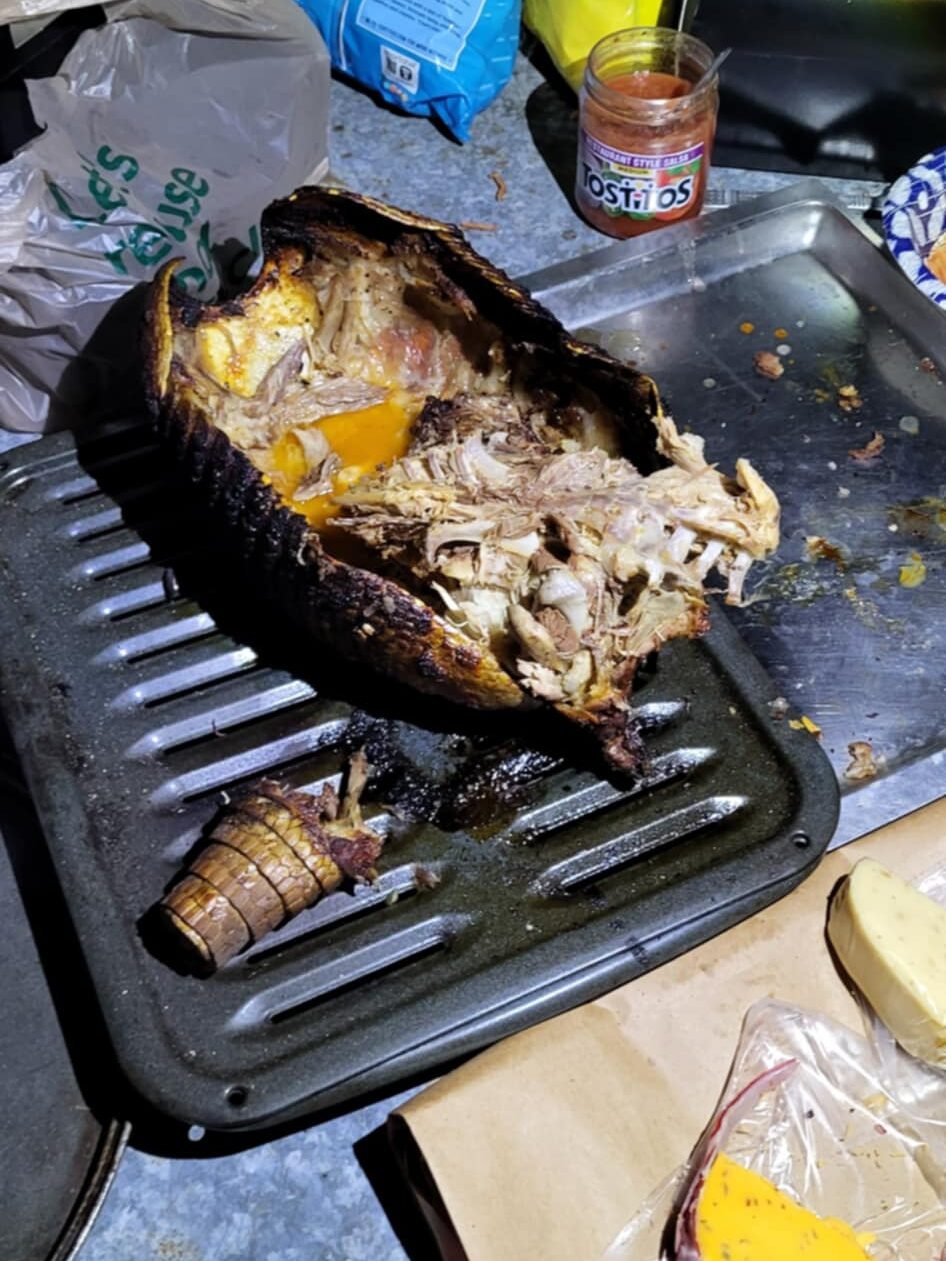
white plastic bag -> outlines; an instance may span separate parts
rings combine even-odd
[[[712,1138],[736,1162],[756,1172],[818,1215],[839,1218],[874,1237],[871,1254],[884,1261],[931,1261],[946,1248],[946,1174],[929,1145],[925,1126],[892,1095],[883,1080],[884,1067],[871,1042],[823,1016],[766,1000],[748,1011],[734,1062],[721,1101],[688,1165],[660,1186],[628,1222],[600,1261],[658,1261],[666,1225],[693,1179],[703,1176]],[[925,1101],[941,1108],[946,1086],[943,1078],[939,1099]]]
[[[87,5],[89,0],[0,0],[0,23],[9,23],[44,18],[51,20],[60,13]]]
[[[259,216],[269,201],[323,175],[327,167],[329,60],[317,30],[292,0],[124,0],[108,7],[108,24],[81,34],[56,76],[29,84],[31,106],[44,132],[0,169],[0,421],[6,428],[33,432],[102,417],[128,407],[139,369],[135,342],[139,285],[169,258],[183,258],[180,281],[204,299],[216,293],[221,276],[245,273],[259,251]],[[0,0],[0,18],[26,0]]]

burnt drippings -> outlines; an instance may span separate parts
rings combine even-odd
[[[369,795],[408,820],[429,822],[446,831],[469,831],[488,834],[503,824],[536,794],[544,777],[563,764],[555,753],[527,745],[520,739],[503,739],[495,730],[448,736],[393,719],[376,717],[361,711],[354,711],[344,738],[348,748],[363,748],[372,769],[368,783]]]

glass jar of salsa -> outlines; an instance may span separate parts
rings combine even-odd
[[[580,96],[580,122],[576,198],[580,211],[595,228],[616,237],[631,237],[696,215],[702,206],[716,126],[719,78],[714,74],[702,82],[714,59],[710,49],[694,37],[669,29],[647,27],[616,31],[597,43],[589,55]]]

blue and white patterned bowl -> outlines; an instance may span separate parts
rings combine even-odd
[[[904,272],[918,288],[940,306],[946,308],[946,286],[928,268],[925,261],[930,249],[946,229],[946,148],[940,148],[925,156],[891,186],[883,204],[883,230],[890,251]]]

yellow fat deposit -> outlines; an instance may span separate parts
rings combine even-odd
[[[834,898],[829,912],[828,937],[845,969],[899,1043],[910,1053],[938,1067],[946,1067],[946,909],[874,860],[865,858],[858,862]]]
[[[713,1161],[699,1198],[697,1217],[697,1248],[702,1261],[870,1261],[864,1246],[872,1241],[872,1236],[856,1234],[850,1226],[840,1220],[821,1218],[795,1203],[760,1175],[745,1169],[721,1152]]]
[[[322,432],[332,450],[341,459],[341,467],[334,475],[331,493],[297,501],[293,496],[308,472],[303,445],[295,432],[290,431],[280,437],[268,454],[266,468],[270,481],[290,507],[306,516],[312,526],[319,528],[340,510],[333,496],[343,493],[362,478],[371,474],[381,465],[396,460],[405,454],[409,443],[413,417],[399,400],[389,396],[385,401],[365,409],[325,417],[309,426]]]

